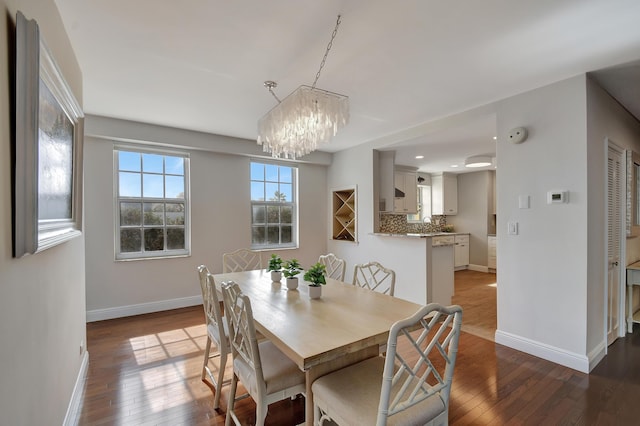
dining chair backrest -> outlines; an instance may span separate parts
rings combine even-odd
[[[335,279],[340,281],[344,281],[344,279],[346,268],[346,261],[337,257],[334,253],[327,253],[329,254],[319,256],[319,263],[325,265],[326,269],[326,276],[329,278]]]
[[[353,284],[368,289],[392,296],[394,295],[395,281],[395,271],[384,267],[379,262],[370,262],[365,264],[357,264],[354,268]]]
[[[228,355],[231,351],[229,345],[229,340],[224,317],[223,318],[220,302],[215,285],[214,277],[209,272],[208,268],[201,264],[197,269],[199,276],[201,288],[203,295],[203,304],[205,316],[207,335],[207,341],[205,349],[201,379],[208,375],[212,382],[215,390],[214,405],[215,410],[219,407],[221,392],[221,387],[225,384],[224,379],[224,372]],[[212,359],[220,357],[217,376],[215,376],[210,368],[209,363]],[[217,348],[217,353],[211,354],[211,345],[213,342]]]
[[[227,318],[229,330],[229,336],[233,360],[240,357],[252,371],[252,374],[243,375],[243,383],[251,395],[256,390],[259,395],[266,396],[266,390],[262,367],[252,312],[251,303],[249,297],[243,294],[237,283],[230,281],[222,284],[222,289],[225,312]],[[245,381],[250,379],[250,384]]]
[[[388,418],[417,404],[431,397],[439,398],[445,407],[443,418],[447,419],[450,393],[457,353],[462,319],[462,308],[457,305],[446,307],[433,303],[420,308],[413,316],[392,325],[388,339],[378,411],[377,425],[387,424]],[[407,340],[408,344],[402,344],[402,355],[397,352],[398,341],[400,337]]]
[[[386,344],[387,348],[385,356],[371,357],[317,378],[311,385],[314,404],[314,418],[320,421],[316,424],[324,426],[332,424],[349,425],[357,424],[383,426],[388,424],[401,425],[422,425],[439,426],[448,424],[449,398],[461,329],[462,311],[459,305],[446,307],[433,303],[421,307],[410,317],[396,322],[391,326]]]
[[[239,426],[241,423],[234,408],[236,400],[237,382],[241,381],[249,395],[253,398],[256,404],[256,426],[263,426],[268,412],[268,406],[274,402],[293,397],[305,392],[305,375],[292,360],[283,353],[269,340],[258,341],[254,323],[252,307],[249,297],[242,293],[238,284],[232,281],[222,282],[222,291],[226,316],[229,328],[229,335],[232,353],[234,373],[229,394],[225,425],[229,426],[232,422]]]
[[[231,252],[223,254],[223,273],[236,272],[263,269],[264,267],[261,252],[251,250],[246,248],[242,248]]]

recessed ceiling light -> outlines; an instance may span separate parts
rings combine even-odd
[[[423,155],[419,155],[414,158],[416,159],[422,159],[425,157]]]
[[[454,164],[449,167],[453,168],[457,168],[459,166],[456,164]]]
[[[497,136],[495,136],[494,135],[493,140],[497,140]]]

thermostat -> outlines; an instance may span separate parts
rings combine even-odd
[[[553,191],[549,191],[547,194],[547,203],[550,204],[564,203],[568,203],[568,191],[561,191],[555,190]]]

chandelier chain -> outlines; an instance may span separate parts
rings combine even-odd
[[[312,89],[315,89],[316,85],[326,61],[328,54],[332,47],[332,44],[337,34],[338,28],[341,22],[341,15],[338,15],[336,25],[333,32],[324,55],[312,86]]]

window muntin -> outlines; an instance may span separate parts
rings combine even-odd
[[[289,166],[271,163],[250,162],[251,219],[251,249],[265,249],[291,247],[297,247],[297,207],[296,203],[297,193],[296,183],[297,177],[297,168]]]
[[[116,220],[115,251],[116,259],[139,259],[190,255],[188,181],[189,159],[186,154],[169,152],[144,151],[116,148],[114,152],[116,199]]]

